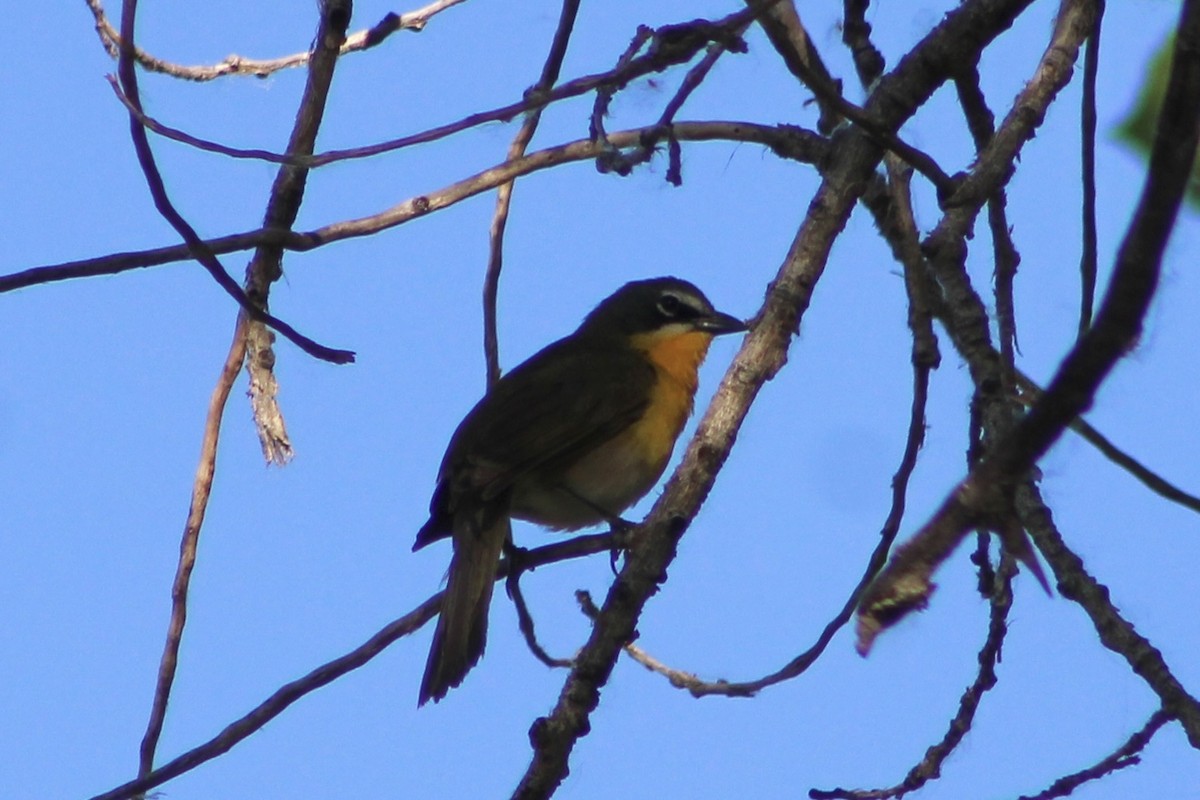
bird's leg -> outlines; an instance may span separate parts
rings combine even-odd
[[[506,592],[511,600],[514,596],[514,589],[519,592],[518,582],[523,572],[532,570],[528,562],[528,549],[514,545],[512,538],[511,527],[505,540],[502,551],[508,563],[508,573],[505,583]]]
[[[610,568],[615,576],[617,573],[617,562],[620,557],[628,548],[632,532],[636,524],[616,515],[566,486],[560,486],[561,490],[588,507],[602,518],[609,526],[612,543],[610,550]]]

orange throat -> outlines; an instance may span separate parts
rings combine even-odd
[[[660,470],[669,458],[676,440],[693,409],[694,397],[698,384],[698,369],[705,357],[713,337],[708,333],[691,331],[676,335],[662,331],[633,337],[632,345],[643,352],[656,369],[658,376],[652,395],[650,406],[640,423],[639,439],[645,448],[647,460],[658,464]]]
[[[687,392],[689,413],[691,405],[691,396],[695,393],[698,383],[698,370],[705,358],[713,337],[707,333],[696,331],[689,331],[681,334],[673,334],[662,332],[634,337],[633,346],[643,351],[663,377],[667,377]]]

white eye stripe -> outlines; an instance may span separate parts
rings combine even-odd
[[[673,318],[707,313],[702,304],[698,299],[685,295],[681,295],[673,292],[664,292],[656,304],[657,309],[664,317]]]

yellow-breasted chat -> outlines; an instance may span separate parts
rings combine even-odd
[[[573,530],[615,519],[656,485],[693,406],[699,368],[714,336],[747,330],[742,320],[718,311],[695,285],[675,277],[629,282],[599,304],[572,334],[552,343],[500,378],[459,424],[446,450],[430,505],[430,517],[417,534],[414,551],[442,538],[452,538],[453,553],[441,608],[419,694],[419,704],[443,698],[478,661],[485,649],[489,609],[499,557],[510,535],[510,518],[525,519],[555,530]]]

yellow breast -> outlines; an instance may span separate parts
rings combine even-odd
[[[687,329],[677,330],[666,329],[636,337],[630,342],[655,366],[656,378],[645,413],[639,420],[616,436],[580,458],[549,486],[540,476],[520,483],[514,489],[512,512],[514,516],[557,529],[576,529],[602,521],[608,516],[618,515],[646,494],[659,479],[669,460],[676,440],[692,410],[698,379],[697,371],[707,352],[712,336]]]
[[[675,442],[693,409],[694,397],[698,383],[698,369],[705,357],[713,337],[709,334],[690,330],[680,333],[669,328],[634,337],[631,343],[636,348],[643,351],[658,373],[646,413],[635,426],[634,438],[643,447],[643,457],[660,471],[669,459]]]

